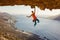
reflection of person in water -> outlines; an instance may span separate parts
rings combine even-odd
[[[33,10],[32,13],[30,16],[26,16],[28,17],[32,17],[33,18],[33,22],[35,22],[34,26],[36,26],[37,22],[36,24],[36,20],[39,24],[39,18],[38,20],[35,14],[35,8],[33,13]]]

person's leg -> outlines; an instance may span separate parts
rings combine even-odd
[[[37,23],[36,24],[36,20],[33,20],[34,24],[35,27]]]
[[[39,19],[36,19],[38,22],[39,24]]]
[[[36,24],[36,20],[33,22],[35,22],[34,26],[36,26],[37,22]]]

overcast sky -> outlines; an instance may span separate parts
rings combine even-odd
[[[32,7],[28,6],[20,5],[21,6],[14,5],[16,6],[0,6],[0,12],[5,12],[15,15],[30,15],[32,10],[34,10],[30,8]],[[49,9],[41,10],[37,7],[35,7],[36,9],[36,15],[47,16],[53,16],[59,14],[60,14],[60,9],[58,9],[54,10],[54,8],[51,12]]]

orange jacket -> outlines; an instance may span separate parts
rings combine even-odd
[[[35,19],[37,18],[34,12],[31,16],[32,16],[33,20],[37,20]]]

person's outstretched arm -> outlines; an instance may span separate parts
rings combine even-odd
[[[28,16],[26,17],[32,17],[30,16],[32,15]]]
[[[28,16],[26,17],[30,17],[32,16]]]

